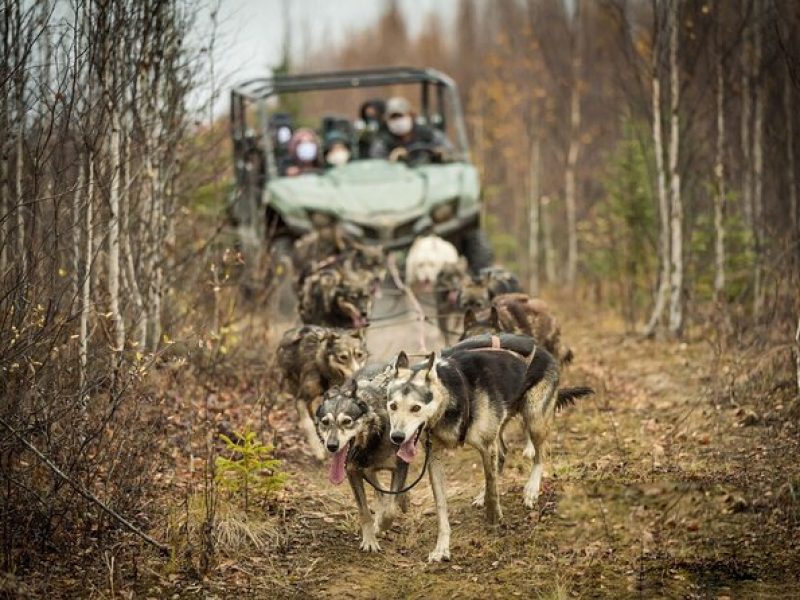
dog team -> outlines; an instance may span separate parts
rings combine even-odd
[[[487,522],[495,525],[502,517],[498,488],[507,450],[502,433],[511,420],[521,420],[528,443],[523,455],[531,461],[531,470],[523,491],[523,505],[533,508],[540,493],[546,444],[557,411],[592,392],[589,387],[559,388],[560,372],[573,358],[573,352],[562,343],[559,325],[543,301],[524,294],[517,278],[507,270],[496,266],[474,274],[452,244],[435,236],[418,237],[405,259],[405,285],[434,295],[439,329],[446,344],[457,334],[459,342],[414,361],[403,351],[387,364],[369,364],[365,335],[372,306],[388,269],[382,248],[355,243],[335,225],[318,229],[297,241],[293,257],[300,316],[305,325],[286,331],[277,349],[283,391],[294,399],[301,428],[315,457],[330,460],[329,479],[335,486],[348,479],[358,507],[363,551],[380,551],[378,536],[389,528],[398,510],[408,510],[408,493],[427,472],[435,501],[438,524],[437,544],[427,557],[429,561],[450,560],[450,533],[443,462],[446,450],[470,445],[480,454],[485,484],[473,504],[484,508]],[[376,490],[378,505],[374,517],[368,503],[365,482]],[[377,479],[378,472],[391,472],[390,489],[383,489]],[[415,480],[407,485],[410,464],[423,462]]]

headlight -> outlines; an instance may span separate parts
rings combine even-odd
[[[454,217],[456,213],[457,203],[457,199],[439,206],[433,209],[430,214],[433,222],[438,224],[446,221]]]

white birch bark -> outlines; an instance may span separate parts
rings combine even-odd
[[[680,90],[678,61],[679,27],[679,1],[670,2],[670,94],[671,98],[669,159],[670,179],[671,266],[670,289],[669,330],[673,335],[680,335],[683,324],[683,238],[682,234],[683,218],[683,210],[681,194],[681,181],[679,169],[679,120]]]
[[[538,134],[534,134],[531,145],[530,184],[528,204],[529,237],[528,242],[528,262],[529,274],[528,289],[529,293],[535,296],[539,294],[540,281],[539,276],[539,263],[540,197],[541,143]]]
[[[659,65],[660,39],[659,25],[657,23],[654,33],[652,56],[651,108],[653,117],[652,130],[656,168],[657,195],[660,221],[659,248],[660,266],[658,282],[653,310],[650,318],[645,328],[645,334],[649,336],[655,332],[661,322],[667,302],[671,266],[670,247],[670,221],[669,208],[664,161],[664,144],[662,132],[661,111],[661,95]]]
[[[580,93],[581,63],[582,65],[581,48],[580,3],[576,0],[574,23],[572,58],[572,85],[570,103],[570,136],[565,175],[565,205],[567,221],[567,283],[570,287],[574,286],[577,275],[578,251],[576,213],[576,169],[580,146],[581,108]]]

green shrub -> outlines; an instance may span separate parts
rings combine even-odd
[[[270,494],[282,488],[288,475],[280,470],[281,461],[272,456],[273,446],[263,444],[256,439],[255,433],[246,429],[244,433],[235,433],[235,440],[223,434],[219,434],[231,454],[230,458],[219,456],[216,460],[216,485],[222,490],[232,494],[242,494],[246,511],[248,508],[251,495],[255,494],[265,498]]]

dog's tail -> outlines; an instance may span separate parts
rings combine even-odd
[[[574,405],[575,400],[595,393],[592,388],[584,386],[575,387],[565,388],[558,390],[556,404],[555,403],[556,410],[561,410],[569,406]]]

